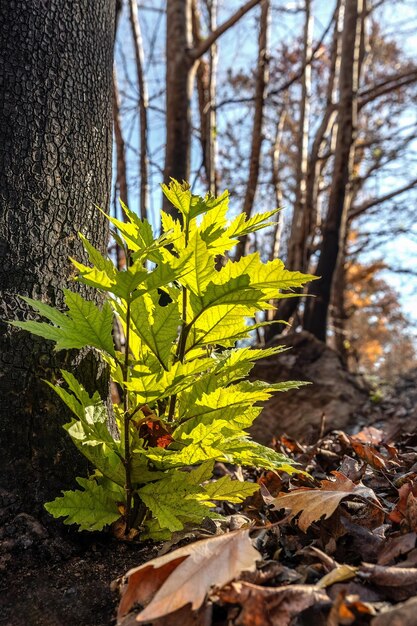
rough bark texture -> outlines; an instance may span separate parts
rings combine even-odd
[[[31,501],[55,495],[56,487],[67,484],[81,464],[80,456],[61,427],[68,419],[68,413],[55,395],[40,379],[52,379],[57,366],[76,362],[72,355],[52,354],[52,344],[7,325],[4,321],[29,316],[26,305],[19,299],[19,294],[41,299],[51,305],[62,305],[61,286],[73,286],[68,256],[83,258],[77,232],[81,232],[103,251],[107,242],[107,226],[93,203],[108,207],[111,172],[112,63],[115,9],[115,0],[73,0],[69,2],[62,0],[7,0],[0,11],[0,99],[0,290],[0,397],[0,437],[3,447],[0,463],[0,472],[5,489],[18,489],[28,507]],[[76,357],[86,385],[96,384],[99,368],[92,354]]]

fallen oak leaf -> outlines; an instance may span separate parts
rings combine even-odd
[[[367,501],[371,501],[374,505],[379,503],[373,490],[360,483],[356,485],[342,473],[333,470],[332,474],[337,478],[334,480],[322,480],[320,488],[299,488],[287,494],[281,494],[274,499],[264,495],[265,503],[274,505],[274,510],[289,509],[291,519],[301,512],[298,522],[299,528],[305,532],[313,522],[318,520],[322,517],[328,519],[335,511],[343,499],[359,496]]]
[[[249,530],[245,529],[210,538],[190,544],[161,557],[152,560],[127,572],[127,581],[118,610],[118,620],[128,613],[136,602],[147,607],[135,618],[138,623],[150,622],[169,614],[189,604],[192,610],[199,610],[212,586],[223,587],[245,571],[253,571],[256,567],[256,561],[260,559],[260,554],[253,546],[249,536]]]
[[[237,604],[243,608],[234,623],[239,626],[289,626],[294,616],[314,605],[328,605],[330,601],[326,593],[312,585],[288,585],[280,587],[264,587],[245,582],[237,581],[216,593],[221,602],[228,604]]]

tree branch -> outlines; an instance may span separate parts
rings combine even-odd
[[[411,189],[417,185],[417,177],[407,184],[388,193],[382,196],[373,199],[357,207],[353,207],[349,214],[348,219],[351,220],[359,216],[371,208],[375,206],[391,199]]]
[[[196,47],[190,50],[189,54],[192,59],[197,60],[204,54],[205,54],[217,39],[237,22],[250,10],[255,6],[260,3],[261,0],[249,0],[228,19],[211,33]]]
[[[413,83],[417,81],[417,69],[415,68],[407,72],[388,77],[387,79],[371,87],[359,94],[358,103],[359,110],[361,108],[370,102],[384,95]]]

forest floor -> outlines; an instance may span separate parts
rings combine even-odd
[[[262,483],[262,491],[234,509],[230,506],[223,507],[231,529],[254,526],[250,536],[262,557],[255,572],[241,574],[238,584],[234,583],[211,595],[200,613],[194,613],[187,607],[170,617],[154,622],[160,626],[211,626],[334,626],[350,624],[380,626],[415,626],[417,622],[417,434],[412,432],[417,402],[417,375],[416,371],[401,378],[391,395],[377,405],[368,403],[353,437],[339,430],[322,435],[310,445],[283,435],[274,441],[276,449],[294,458],[312,477],[278,475],[268,472],[248,475]],[[50,520],[45,514],[39,518],[23,513],[14,515],[13,497],[1,493],[6,522],[0,532],[0,607],[0,626],[114,626],[119,594],[110,588],[111,582],[132,568],[176,547],[189,544],[196,539],[208,538],[215,528],[192,532],[177,538],[178,544],[153,545],[119,541],[103,533],[77,533]],[[286,514],[274,500],[279,494],[291,494],[293,499],[286,502]],[[135,607],[123,620],[123,626],[134,625],[137,611]],[[233,468],[220,467],[218,471],[233,472]]]

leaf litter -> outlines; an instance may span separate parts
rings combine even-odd
[[[187,529],[160,547],[161,556],[127,572],[122,586],[117,624],[128,626],[138,623],[172,626],[307,626],[384,625],[413,626],[417,625],[417,441],[413,435],[403,435],[395,445],[383,431],[370,426],[353,436],[335,430],[310,446],[284,435],[274,442],[275,449],[290,456],[306,474],[289,475],[285,473],[244,471],[245,479],[259,483],[260,489],[241,504],[219,503],[218,510],[227,520],[222,522],[211,520],[206,529]],[[242,470],[219,464],[216,472],[229,476]]]

